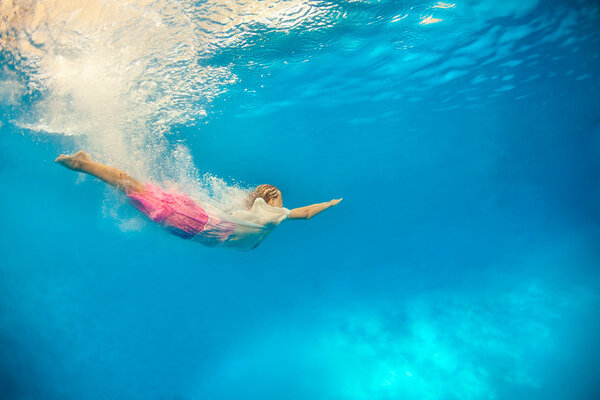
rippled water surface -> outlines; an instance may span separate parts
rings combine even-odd
[[[0,211],[0,389],[1,399],[371,399],[593,399],[598,394],[600,254],[600,8],[596,1],[481,0],[439,1],[188,0],[0,0],[0,177],[3,187]],[[309,221],[286,221],[255,251],[243,253],[208,248],[171,236],[139,215],[120,194],[95,179],[67,171],[52,163],[56,155],[85,148],[98,160],[124,169],[136,177],[171,187],[228,210],[239,207],[252,186],[271,182],[282,189],[285,207],[292,208],[343,196],[342,204]]]

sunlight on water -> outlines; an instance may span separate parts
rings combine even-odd
[[[282,79],[282,92],[326,104],[335,95],[338,103],[363,101],[388,102],[404,96],[411,103],[420,104],[424,98],[419,93],[432,87],[439,87],[442,101],[457,97],[443,87],[458,81],[494,85],[496,93],[510,95],[519,87],[476,72],[478,65],[496,63],[507,76],[524,61],[509,56],[526,56],[534,46],[566,39],[565,46],[575,45],[584,39],[570,35],[577,24],[590,24],[598,11],[587,8],[577,11],[560,8],[553,14],[533,15],[539,0],[491,2],[473,0],[453,3],[418,1],[412,3],[356,1],[333,2],[311,0],[267,1],[212,1],[204,2],[160,0],[110,1],[6,0],[0,6],[0,44],[6,64],[0,74],[0,101],[13,107],[12,121],[17,125],[34,131],[77,136],[77,146],[86,148],[102,161],[121,167],[141,178],[180,183],[189,192],[202,179],[187,151],[185,140],[172,144],[169,135],[174,126],[194,126],[205,117],[209,104],[223,92],[242,90],[237,74],[259,67],[305,61],[321,53],[342,51],[340,61],[333,59],[337,71],[314,70],[314,78],[288,88],[284,82],[294,82],[295,71],[304,71],[301,66],[285,68],[293,78]],[[283,97],[256,105],[256,114],[275,111],[290,104]],[[344,60],[359,51],[362,62],[347,72]],[[525,49],[518,47],[519,40],[536,34],[540,37]],[[496,24],[497,19],[507,17],[517,18],[518,24]],[[376,32],[387,38],[373,46],[369,40]],[[363,73],[363,84],[357,86],[353,77],[358,72]],[[486,101],[493,101],[494,96],[478,96]],[[376,97],[364,95],[374,90],[379,91]]]
[[[202,173],[196,169],[185,138],[172,139],[171,131],[178,126],[202,128],[200,124],[213,100],[227,91],[233,96],[249,92],[239,75],[252,82],[252,70],[283,66],[284,74],[279,80],[281,99],[276,91],[270,100],[254,104],[248,100],[239,115],[259,115],[290,106],[289,96],[325,105],[364,102],[381,103],[387,116],[398,115],[399,108],[384,109],[397,100],[438,110],[481,107],[501,96],[527,97],[527,93],[519,93],[520,83],[530,82],[533,72],[523,79],[512,71],[523,63],[533,47],[566,39],[564,46],[573,46],[585,40],[571,34],[577,24],[588,26],[596,19],[594,9],[569,10],[562,8],[539,16],[531,13],[539,5],[537,0],[495,2],[469,1],[452,3],[419,1],[408,3],[358,1],[331,2],[310,0],[268,1],[211,1],[205,2],[160,0],[112,1],[7,0],[0,3],[0,53],[5,64],[0,72],[0,101],[11,110],[9,121],[31,131],[73,136],[75,143],[64,152],[84,148],[100,161],[120,167],[140,179],[158,181],[178,188],[203,201],[218,202],[229,209],[238,207],[246,192],[243,187]],[[303,62],[319,55],[328,55],[335,70],[317,69],[306,71]],[[486,90],[485,95],[463,97],[447,87],[458,82],[472,86],[471,91]],[[438,102],[424,105],[423,90],[439,88]],[[479,72],[478,65],[496,64],[502,79]],[[520,39],[538,36],[527,48],[519,47]],[[513,17],[518,23],[496,24],[503,17]],[[591,74],[579,73],[573,78],[582,82]],[[370,37],[386,37],[372,44]],[[308,74],[300,83],[294,76]]]
[[[0,41],[2,54],[11,64],[3,70],[0,97],[4,104],[22,108],[11,116],[16,125],[34,131],[76,136],[76,146],[84,148],[100,160],[122,168],[138,177],[178,183],[181,188],[201,198],[208,191],[228,209],[238,202],[245,192],[209,175],[202,177],[196,169],[184,143],[168,143],[171,126],[193,124],[206,115],[206,108],[212,99],[237,80],[230,66],[201,65],[200,60],[226,47],[244,46],[257,27],[276,27],[287,32],[297,27],[303,27],[324,13],[317,4],[302,0],[283,2],[274,1],[214,2],[199,5],[192,2],[176,2],[167,0],[107,1],[9,0],[0,5]]]
[[[577,379],[586,395],[596,389],[598,229],[600,125],[597,115],[600,7],[591,1],[545,3],[538,0],[202,0],[0,0],[0,166],[4,187],[0,294],[0,343],[8,350],[0,362],[0,393],[6,381],[20,399],[262,399],[429,400],[563,398]],[[140,215],[122,194],[84,174],[73,175],[51,164],[57,148],[65,153],[84,148],[97,159],[229,211],[240,207],[249,185],[230,178],[279,180],[291,203],[300,206],[344,195],[342,205],[309,222],[282,226],[266,246],[244,254],[209,249],[169,235]],[[571,239],[574,248],[561,248]]]

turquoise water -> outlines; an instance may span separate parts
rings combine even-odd
[[[0,220],[0,391],[2,399],[361,399],[591,399],[597,396],[600,348],[599,287],[600,179],[600,9],[595,1],[460,1],[453,3],[410,1],[85,1],[0,1],[0,176],[3,186]],[[287,208],[343,197],[343,203],[309,221],[285,221],[258,249],[246,253],[204,247],[168,234],[139,215],[122,195],[93,178],[75,174],[52,163],[56,155],[81,149],[142,179],[177,188],[201,200],[231,208],[240,203],[246,189],[265,182],[279,186]]]

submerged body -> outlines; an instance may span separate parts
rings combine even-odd
[[[173,191],[166,191],[153,184],[149,183],[144,186],[144,191],[127,191],[127,196],[136,208],[171,233],[184,239],[193,240],[208,246],[215,246],[220,245],[241,250],[249,250],[258,246],[275,227],[289,216],[291,211],[285,208],[268,205],[263,198],[257,198],[250,210],[237,210],[229,214],[213,207],[195,202],[187,195]]]
[[[208,246],[223,246],[243,250],[250,250],[258,246],[276,226],[286,219],[308,219],[326,209],[339,203],[342,199],[338,199],[290,210],[283,207],[281,192],[273,185],[261,185],[248,197],[246,210],[238,210],[228,213],[206,204],[197,203],[187,195],[174,191],[166,191],[151,183],[142,184],[119,169],[93,161],[87,153],[80,151],[71,156],[61,155],[55,161],[69,169],[90,174],[124,191],[131,202],[141,212],[173,234],[184,239],[193,240]]]

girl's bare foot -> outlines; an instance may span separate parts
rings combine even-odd
[[[55,162],[69,169],[74,170],[80,170],[82,162],[88,161],[92,160],[90,155],[81,150],[73,155],[66,155],[62,154],[57,158],[56,158]]]

